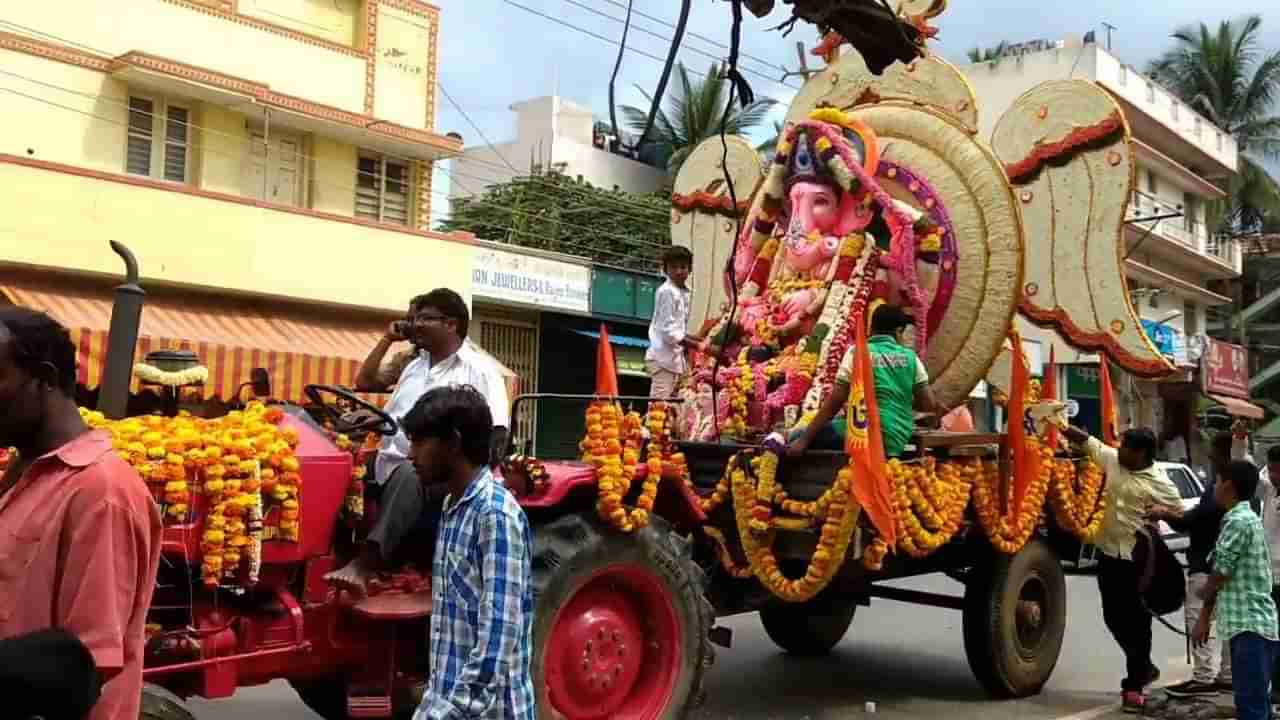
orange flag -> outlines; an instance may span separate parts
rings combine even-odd
[[[1099,371],[1100,399],[1103,442],[1112,447],[1118,447],[1119,443],[1118,416],[1115,403],[1114,392],[1109,372],[1109,363],[1104,355],[1100,360]]]
[[[888,473],[875,388],[874,374],[866,334],[866,319],[860,314],[854,319],[856,347],[847,414],[846,452],[853,467],[853,494],[860,507],[864,510],[884,542],[891,548],[896,546],[895,516],[892,503],[893,491]]]
[[[1010,336],[1012,346],[1011,369],[1011,380],[1007,407],[1008,413],[1006,440],[1013,470],[1012,509],[1020,508],[1031,479],[1031,474],[1026,455],[1026,429],[1025,396],[1028,384],[1028,370],[1023,352],[1019,334],[1015,331]]]
[[[595,395],[611,397],[619,394],[615,359],[606,325],[602,324],[597,352]]]
[[[1045,375],[1042,387],[1042,400],[1057,400],[1056,378],[1057,374],[1054,348],[1051,344],[1049,364],[1045,371]],[[1058,445],[1058,430],[1056,426],[1049,425],[1045,440],[1049,447],[1057,449]]]

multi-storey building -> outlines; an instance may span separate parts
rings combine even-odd
[[[997,60],[962,68],[979,97],[981,134],[989,138],[998,120],[1018,96],[1045,81],[1072,78],[1095,81],[1116,98],[1132,131],[1137,170],[1125,231],[1124,266],[1132,303],[1154,343],[1179,370],[1164,382],[1145,382],[1125,375],[1117,378],[1122,424],[1151,426],[1166,437],[1192,437],[1196,419],[1210,402],[1232,412],[1260,416],[1260,409],[1235,397],[1206,397],[1199,368],[1206,346],[1206,309],[1231,303],[1233,299],[1215,289],[1241,273],[1241,256],[1236,244],[1218,239],[1207,228],[1206,205],[1225,196],[1221,188],[1238,170],[1238,149],[1232,137],[1143,74],[1097,44],[1070,37],[1062,41],[1022,44]],[[1025,334],[1043,341],[1047,360],[1050,345],[1063,369],[1065,385],[1081,404],[1083,421],[1096,423],[1096,355],[1085,355],[1068,348],[1054,334],[1021,324]],[[1193,460],[1204,460],[1193,451]]]
[[[181,345],[198,351],[213,377],[207,394],[230,392],[249,366],[268,366],[281,396],[297,398],[303,381],[322,380],[350,383],[359,361],[388,320],[403,313],[408,298],[437,286],[452,287],[469,299],[474,249],[469,235],[431,232],[433,163],[462,152],[462,138],[436,129],[438,8],[416,0],[50,0],[0,7],[0,93],[5,111],[0,147],[0,286],[9,300],[46,309],[71,327],[81,347],[81,381],[89,389],[96,384],[103,356],[112,287],[122,268],[107,241],[121,241],[137,255],[148,296],[140,350]]]

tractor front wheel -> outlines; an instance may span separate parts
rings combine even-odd
[[[655,516],[647,527],[629,535],[602,527],[593,517],[569,514],[535,530],[533,568],[535,593],[533,678],[538,698],[538,716],[582,720],[625,718],[632,720],[667,720],[681,717],[700,700],[703,677],[714,656],[708,639],[714,613],[704,595],[705,575],[692,559],[689,542],[679,537],[662,519]]]
[[[1019,698],[1037,694],[1048,680],[1059,658],[1066,626],[1066,596],[1065,577],[1058,556],[1041,539],[1033,539],[1014,555],[995,553],[986,564],[974,568],[967,581],[962,622],[965,648],[971,670],[986,690],[996,697]]]
[[[152,684],[145,684],[143,687],[139,713],[139,720],[194,720],[194,715],[188,710],[180,698],[167,690]]]

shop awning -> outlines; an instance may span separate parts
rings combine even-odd
[[[610,343],[616,345],[624,347],[649,348],[649,341],[645,339],[622,335],[616,335],[611,333],[609,337]],[[580,335],[598,340],[600,337],[600,332],[587,330],[574,330],[575,333]]]
[[[148,352],[164,349],[192,350],[209,371],[204,397],[233,398],[254,367],[266,368],[271,377],[273,398],[304,403],[303,388],[310,383],[353,387],[361,362],[385,331],[389,319],[370,314],[356,317],[321,308],[176,291],[150,291],[144,305],[135,359],[140,362]],[[68,327],[78,348],[78,383],[91,390],[98,387],[105,364],[113,296],[111,286],[88,280],[53,280],[16,274],[0,276],[0,293],[8,302],[44,311]],[[511,390],[516,376],[495,359]],[[367,399],[381,405],[386,395],[362,394]],[[394,347],[389,355],[407,346]],[[132,392],[140,390],[135,379]]]
[[[1246,400],[1213,394],[1208,394],[1209,398],[1223,406],[1231,415],[1242,418],[1249,419],[1260,420],[1265,417],[1265,412],[1263,408]]]

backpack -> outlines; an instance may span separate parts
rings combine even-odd
[[[1139,571],[1138,592],[1145,608],[1156,617],[1175,612],[1183,607],[1186,597],[1186,587],[1183,567],[1168,547],[1160,533],[1151,527],[1142,527],[1136,533],[1136,542],[1132,557]]]

